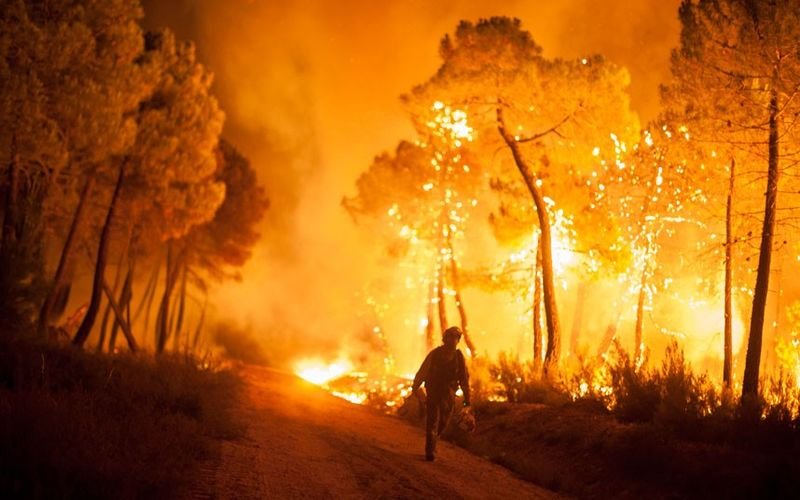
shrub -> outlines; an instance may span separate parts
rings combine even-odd
[[[498,358],[497,362],[489,364],[489,373],[495,384],[495,392],[509,402],[516,403],[545,403],[558,404],[566,402],[568,398],[563,388],[555,382],[544,380],[533,368],[531,363],[522,362],[516,357],[512,357],[502,352]]]
[[[667,348],[664,359],[657,369],[648,369],[646,361],[637,366],[628,354],[616,344],[614,349],[615,361],[608,365],[612,394],[610,404],[614,412],[621,420],[640,422],[656,422],[674,427],[689,424],[713,413],[722,406],[721,396],[706,374],[695,376],[686,360],[677,342],[672,342]]]
[[[490,366],[489,371],[493,379],[498,381],[501,388],[502,394],[508,402],[522,402],[523,397],[527,395],[527,387],[531,378],[530,373],[530,367],[525,364],[520,362],[517,358],[513,358],[504,353],[500,353],[497,363]]]
[[[229,322],[223,322],[215,325],[212,334],[212,341],[218,346],[222,348],[224,353],[227,358],[257,365],[269,365],[268,360],[262,347],[252,333]]]
[[[229,412],[237,396],[239,384],[235,375],[227,371],[200,367],[191,357],[167,355],[155,360],[148,357],[127,355],[111,357],[62,348],[7,335],[0,337],[0,442],[0,489],[13,497],[97,498],[102,497],[129,498],[178,496],[192,481],[201,461],[209,457],[211,438],[226,438],[238,436],[243,431]]]
[[[611,383],[611,377],[605,357],[589,357],[584,354],[578,354],[575,358],[574,368],[567,380],[570,395],[573,401],[578,402],[584,407],[591,407],[606,410],[613,406],[613,389]]]
[[[797,387],[795,380],[791,375],[781,368],[776,375],[769,377],[763,387],[763,396],[761,402],[764,408],[762,412],[768,422],[782,424],[787,426],[796,427],[800,420],[800,388]]]
[[[609,370],[613,392],[613,411],[621,419],[627,421],[652,421],[658,408],[661,397],[657,379],[646,367],[645,362],[639,368],[627,353],[615,343],[615,350],[616,362],[609,365]]]
[[[683,352],[675,341],[667,347],[665,358],[660,368],[654,375],[654,379],[660,390],[660,400],[655,417],[657,421],[672,425],[680,425],[687,421],[694,421],[710,414],[720,406],[720,397],[706,374],[698,376],[694,375],[690,366],[686,363]]]
[[[492,364],[488,357],[482,356],[480,357],[473,357],[469,359],[469,368],[471,397],[474,402],[482,401],[486,401],[496,394],[498,385],[496,381],[492,376],[490,372]]]

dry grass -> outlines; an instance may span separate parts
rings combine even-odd
[[[670,428],[654,423],[623,423],[610,414],[597,409],[592,410],[573,404],[559,406],[484,402],[476,405],[478,427],[476,432],[457,442],[476,454],[487,457],[519,474],[526,479],[556,491],[581,498],[791,498],[800,487],[800,464],[795,458],[800,450],[800,443],[796,435],[776,434],[764,426],[755,430],[742,428],[734,421],[725,423],[725,437],[739,433],[744,442],[710,442],[714,429],[705,428],[710,434],[696,433],[704,440],[692,440],[679,437]]]
[[[590,379],[599,367],[586,365],[565,383],[541,381],[525,365],[505,356],[489,367],[495,393],[506,396],[510,402],[496,403],[484,398],[475,405],[479,427],[474,435],[457,435],[455,441],[477,454],[489,457],[539,485],[582,498],[773,498],[794,497],[800,488],[800,433],[798,422],[798,390],[785,375],[764,381],[764,396],[761,401],[763,418],[755,421],[740,417],[736,398],[722,393],[703,375],[694,374],[677,345],[670,346],[662,363],[654,367],[638,366],[621,349],[603,368],[603,389],[581,391],[573,385]],[[583,397],[568,401],[581,392]]]
[[[0,490],[15,498],[165,498],[180,495],[195,478],[198,465],[213,454],[212,438],[228,438],[240,435],[241,429],[228,413],[237,396],[238,379],[230,372],[198,367],[191,358],[166,356],[157,360],[144,356],[100,356],[62,347],[40,344],[5,334],[0,340],[0,443]]]

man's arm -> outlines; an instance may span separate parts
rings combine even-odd
[[[416,392],[428,376],[430,369],[433,350],[426,357],[416,374],[414,380],[412,387],[412,391]]]
[[[464,406],[469,406],[471,403],[470,392],[469,379],[469,375],[468,370],[466,364],[464,355],[459,351],[459,357],[460,371],[459,384],[462,390],[464,398]]]

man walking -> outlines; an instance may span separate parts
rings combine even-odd
[[[457,346],[462,334],[461,330],[457,327],[449,327],[443,334],[443,345],[432,350],[426,357],[415,377],[412,388],[413,392],[419,399],[423,401],[423,394],[419,389],[424,382],[427,395],[424,399],[426,410],[426,439],[425,452],[426,460],[433,461],[435,457],[436,444],[438,437],[446,427],[452,415],[455,402],[455,393],[459,385],[463,392],[465,407],[470,405],[470,395],[468,373],[464,356]]]

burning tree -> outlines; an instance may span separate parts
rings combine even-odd
[[[489,289],[498,288],[523,298],[530,307],[530,318],[533,328],[532,347],[534,372],[538,373],[541,369],[546,347],[542,333],[541,309],[542,303],[542,260],[541,233],[536,227],[537,215],[530,203],[530,196],[526,188],[516,180],[518,173],[503,166],[490,183],[500,203],[489,219],[496,239],[502,244],[513,250],[507,258],[486,271],[488,278],[484,283]],[[566,292],[571,274],[585,272],[588,280],[597,269],[598,250],[604,253],[601,247],[595,247],[598,238],[611,233],[596,230],[606,225],[600,220],[591,220],[601,224],[590,229],[581,224],[592,219],[587,204],[591,197],[580,199],[569,194],[572,189],[586,192],[588,178],[575,177],[553,187],[557,198],[566,202],[557,207],[551,197],[546,198],[549,219],[552,223],[554,276]],[[572,339],[575,345],[582,313],[580,304],[581,296],[585,296],[585,287],[583,281],[577,285],[578,300],[575,307]]]
[[[472,139],[472,130],[463,111],[446,106],[443,102],[437,101],[413,114],[421,139],[416,143],[400,142],[394,157],[385,154],[377,157],[368,170],[357,181],[358,194],[352,198],[344,198],[343,205],[354,217],[363,216],[379,221],[378,227],[389,228],[389,233],[384,235],[390,242],[390,252],[411,262],[412,281],[427,291],[426,342],[428,348],[433,347],[434,309],[438,310],[438,320],[441,332],[448,327],[446,297],[452,295],[457,308],[468,349],[474,356],[475,346],[469,334],[466,311],[461,292],[459,262],[456,242],[462,239],[471,209],[477,205],[476,193],[480,188],[481,178],[466,146]]]
[[[800,24],[797,14],[798,2],[757,2],[742,0],[703,0],[696,3],[685,1],[679,10],[682,27],[680,48],[673,55],[674,92],[680,94],[684,100],[683,112],[690,121],[705,124],[698,131],[707,131],[706,140],[731,146],[734,150],[763,158],[755,168],[767,176],[758,265],[750,322],[747,355],[742,390],[743,400],[754,401],[757,395],[764,323],[778,207],[779,179],[781,170],[787,168],[794,160],[797,141],[794,123],[798,114],[795,99],[797,93],[800,64],[796,47]]]
[[[632,259],[631,265],[618,276],[623,287],[618,302],[627,302],[627,298],[633,298],[635,315],[633,359],[636,367],[644,363],[646,346],[644,335],[645,311],[652,309],[657,291],[667,291],[674,279],[673,262],[661,262],[660,256],[664,246],[674,246],[673,254],[681,252],[671,243],[682,228],[704,226],[693,209],[704,200],[703,190],[698,188],[690,171],[694,165],[693,158],[687,157],[685,144],[690,138],[684,126],[674,131],[666,124],[654,126],[644,131],[638,143],[626,144],[615,138],[614,161],[600,160],[600,179],[603,189],[598,190],[594,202],[595,208],[613,220],[612,226],[618,228],[617,237],[610,249],[625,249]],[[600,347],[602,353],[609,347],[616,333],[621,314],[619,309],[616,319],[608,329]]]
[[[522,29],[519,20],[497,17],[473,23],[461,22],[453,37],[445,36],[440,45],[442,64],[434,77],[414,89],[410,98],[421,102],[442,99],[465,108],[486,150],[496,149],[498,137],[510,153],[535,206],[542,243],[542,286],[548,336],[545,370],[554,372],[558,363],[560,348],[560,333],[554,279],[552,229],[547,207],[548,192],[572,174],[584,172],[594,164],[593,148],[605,145],[611,131],[624,138],[637,134],[637,120],[629,108],[626,90],[628,74],[597,56],[572,61],[546,59],[530,34]]]
[[[667,111],[662,115],[666,124],[662,130],[669,133],[669,137],[662,134],[660,142],[666,149],[665,164],[680,167],[677,201],[681,202],[680,219],[693,225],[695,230],[678,231],[678,247],[685,256],[692,255],[696,260],[689,261],[679,257],[678,262],[692,262],[702,270],[693,271],[707,293],[716,295],[721,290],[723,299],[721,314],[723,321],[721,334],[722,346],[722,381],[727,390],[732,389],[734,356],[733,335],[735,317],[750,315],[744,301],[736,299],[738,295],[753,296],[749,281],[756,271],[749,266],[753,242],[757,246],[757,219],[752,215],[758,213],[762,195],[752,172],[743,171],[742,165],[751,165],[754,159],[744,152],[729,144],[715,143],[707,139],[712,130],[703,130],[704,123],[695,121],[687,122],[687,117],[672,107],[680,108],[680,96],[672,94],[672,89],[667,88],[664,94]],[[673,277],[683,270],[678,268],[672,270]],[[673,241],[670,245],[674,255],[676,245]]]
[[[477,352],[469,331],[467,317],[461,287],[459,256],[453,240],[462,239],[471,211],[478,203],[477,197],[483,182],[476,161],[466,146],[473,141],[473,130],[468,121],[468,116],[463,110],[453,109],[440,101],[435,101],[432,106],[412,114],[425,148],[430,149],[432,156],[430,163],[433,170],[423,188],[436,192],[438,216],[433,223],[437,244],[437,256],[435,292],[429,296],[429,311],[434,302],[438,308],[440,329],[443,333],[449,325],[447,320],[445,297],[452,294],[459,314],[461,328],[469,351],[473,356]],[[429,325],[431,320],[430,313],[428,319]]]

